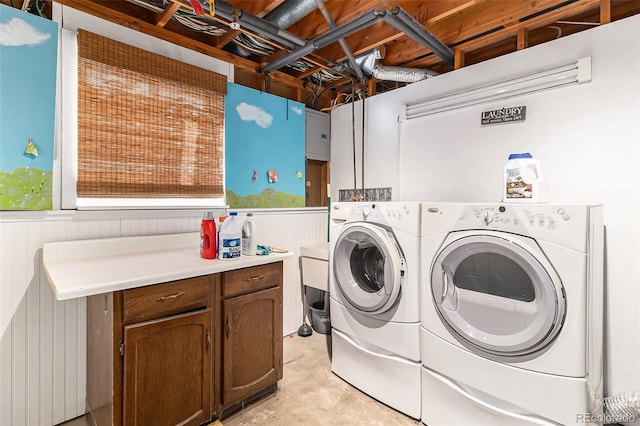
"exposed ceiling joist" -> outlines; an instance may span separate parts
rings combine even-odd
[[[586,29],[569,23],[581,19],[602,24],[640,13],[640,0],[429,0],[423,1],[405,0],[215,0],[215,16],[209,16],[209,0],[196,0],[207,13],[200,17],[193,13],[190,0],[59,0],[59,2],[100,17],[206,54],[233,64],[244,72],[256,75],[255,81],[264,81],[264,71],[269,71],[269,80],[294,88],[297,93],[307,85],[329,87],[351,85],[352,80],[363,82],[361,71],[351,63],[348,52],[357,58],[379,47],[387,52],[379,65],[421,68],[440,73],[551,40]],[[270,18],[275,15],[286,16],[288,11],[307,2],[304,14],[281,28]],[[365,72],[370,94],[398,86],[374,78]]]

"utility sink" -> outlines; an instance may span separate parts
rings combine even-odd
[[[303,285],[313,287],[321,290],[328,291],[328,271],[329,249],[329,242],[322,243],[300,247],[301,266]]]

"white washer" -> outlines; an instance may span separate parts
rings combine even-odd
[[[420,202],[368,202],[364,203],[333,203],[331,210],[329,281],[330,305],[332,329],[332,371],[349,383],[378,400],[407,415],[419,419],[421,406],[420,395],[421,386],[419,330],[420,326],[419,303],[420,237]]]
[[[422,422],[431,426],[450,425],[542,425],[601,424],[603,389],[603,237],[602,206],[538,204],[451,204],[425,203],[422,207],[422,257],[421,293]]]

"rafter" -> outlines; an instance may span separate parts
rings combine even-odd
[[[328,12],[338,27],[377,9],[388,11],[397,6],[403,9],[430,33],[455,51],[454,65],[446,64],[427,47],[408,37],[385,21],[379,21],[344,38],[348,48],[356,57],[384,45],[387,54],[381,62],[385,65],[426,68],[442,73],[581,31],[590,27],[579,21],[603,24],[640,13],[640,1],[635,0],[335,0],[324,0]],[[223,35],[213,35],[172,18],[174,14],[192,11],[191,2],[187,0],[167,0],[163,12],[144,4],[154,0],[123,1],[105,0],[54,0],[88,13],[208,55],[232,64],[241,71],[241,80],[258,89],[262,81],[268,87],[277,87],[276,93],[294,92],[298,98],[305,90],[305,79],[323,69],[332,70],[347,60],[344,49],[336,42],[317,49],[305,49],[308,54],[302,58],[313,67],[303,73],[286,66],[267,75],[262,73],[263,67],[293,50],[305,40],[315,40],[331,31],[326,19],[319,10],[314,10],[289,27],[274,34],[274,27],[266,22],[262,32],[260,20],[279,7],[291,4],[288,0],[215,0],[219,13],[214,16],[193,17],[206,27],[208,21],[227,32]],[[267,56],[252,54],[248,57],[238,56],[223,50],[241,32],[273,47],[274,53]],[[241,10],[247,21],[236,31],[229,28],[230,22],[221,17],[229,17],[231,9]],[[339,88],[347,83],[351,89],[353,76],[345,71],[342,79],[322,85]],[[364,85],[372,92],[391,89],[394,85],[383,82],[369,82]],[[250,78],[252,72],[257,78]]]

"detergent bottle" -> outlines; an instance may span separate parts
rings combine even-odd
[[[504,169],[503,202],[540,202],[545,201],[546,193],[546,185],[542,178],[539,162],[529,153],[522,153],[520,154],[510,154]]]
[[[200,244],[200,252],[202,258],[209,259],[215,259],[216,257],[217,235],[213,212],[211,211],[206,211],[201,223]]]
[[[243,224],[242,229],[242,255],[256,255],[256,226],[253,220],[253,213],[247,213],[247,216]]]
[[[229,214],[220,225],[219,238],[218,258],[222,260],[226,260],[239,258],[241,255],[241,246],[242,224],[237,215],[237,212],[230,212]]]

